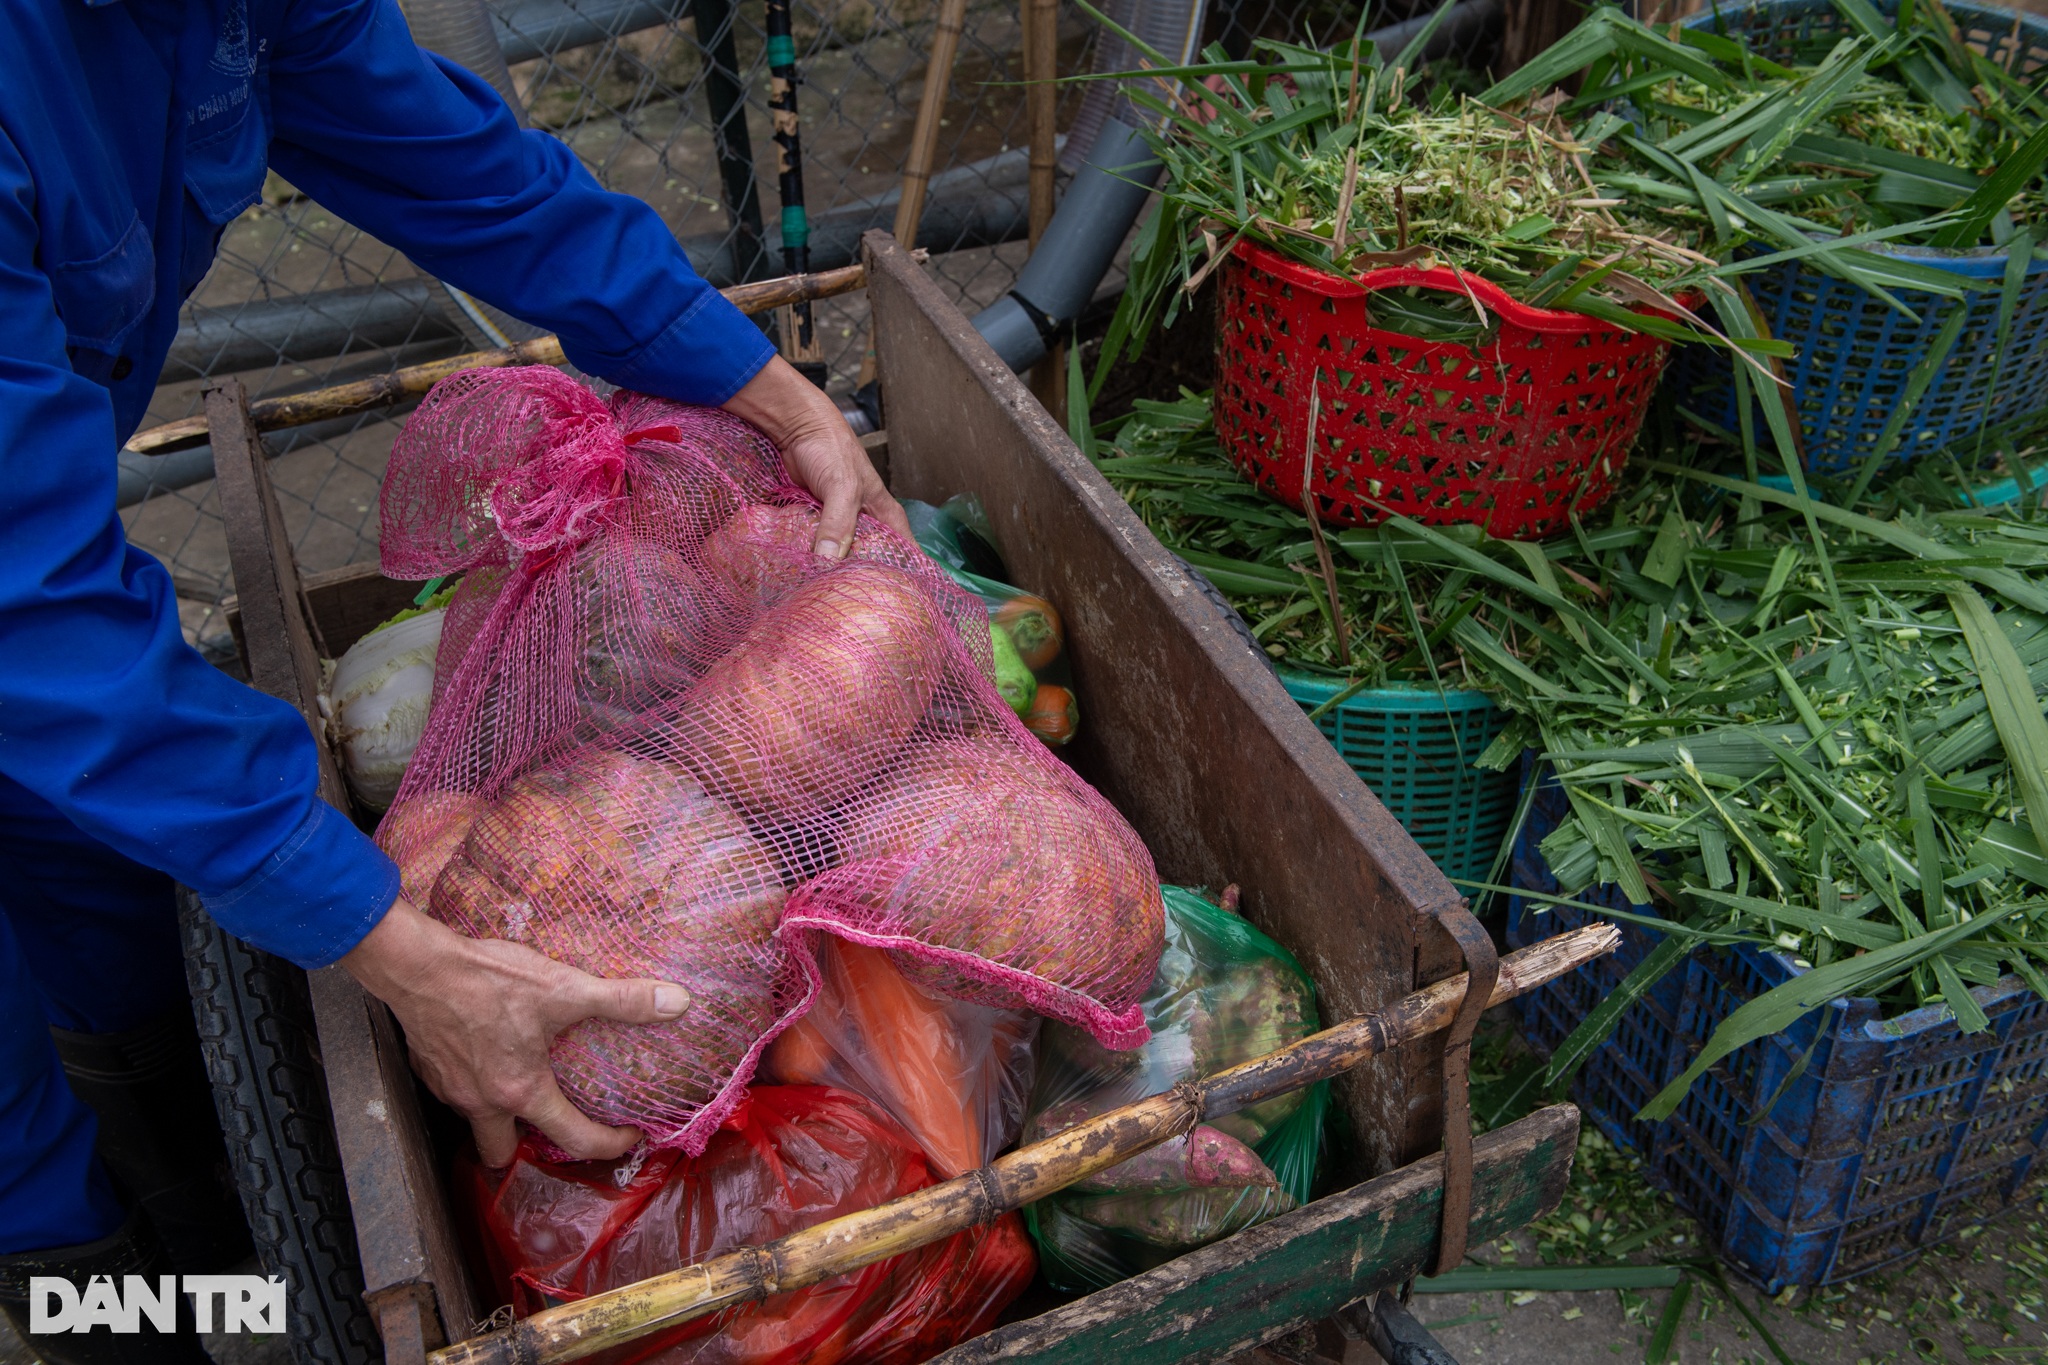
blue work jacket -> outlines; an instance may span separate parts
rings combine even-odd
[[[128,545],[116,509],[116,450],[138,426],[176,330],[179,305],[207,271],[223,227],[257,201],[268,165],[304,192],[459,288],[558,334],[576,366],[622,385],[702,405],[724,402],[770,358],[763,334],[692,272],[670,231],[644,203],[604,192],[560,141],[521,129],[487,84],[415,46],[395,0],[0,0],[0,593],[0,772],[49,801],[92,836],[194,888],[225,929],[309,968],[335,960],[372,928],[398,894],[396,870],[357,829],[317,798],[313,738],[296,711],[219,673],[183,642],[170,575],[153,557]]]

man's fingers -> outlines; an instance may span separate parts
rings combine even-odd
[[[811,490],[821,499],[822,505],[813,551],[820,556],[834,560],[842,558],[850,546],[861,507],[860,487],[857,479],[841,476],[819,481],[826,486]]]
[[[518,1138],[516,1123],[510,1114],[494,1113],[487,1116],[471,1118],[474,1137],[480,1158],[487,1167],[499,1169],[510,1165],[516,1153]]]
[[[883,487],[878,476],[869,481],[871,486],[862,508],[908,541],[915,540],[902,505]]]
[[[650,979],[605,979],[569,969],[578,979],[572,988],[559,992],[558,1031],[586,1018],[596,1017],[629,1024],[654,1024],[674,1020],[687,1012],[693,1002],[689,991],[677,984]]]
[[[574,1107],[561,1093],[550,1075],[545,1085],[538,1089],[521,1116],[569,1156],[580,1159],[609,1159],[624,1155],[640,1141],[642,1135],[638,1129],[630,1127],[609,1127],[592,1120]]]

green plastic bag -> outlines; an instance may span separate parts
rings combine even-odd
[[[939,507],[909,499],[900,500],[919,546],[964,589],[980,598],[989,612],[998,691],[1032,733],[1049,746],[1061,747],[1073,741],[1079,725],[1079,709],[1064,649],[1064,631],[1058,611],[1049,601],[1002,581],[1007,572],[994,549],[985,513],[973,495],[960,495]]]
[[[1048,1282],[1065,1292],[1091,1292],[1305,1203],[1312,1197],[1329,1101],[1326,1082],[1197,1126],[1193,1133],[1027,1207],[1026,1214]],[[1037,1141],[1087,1118],[1266,1054],[1319,1030],[1313,984],[1292,955],[1236,914],[1190,890],[1167,885],[1165,950],[1157,974],[1142,1003],[1153,1038],[1138,1050],[1110,1053],[1081,1030],[1048,1022],[1041,1035],[1042,1060],[1025,1126],[1024,1141]]]

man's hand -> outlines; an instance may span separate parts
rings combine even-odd
[[[823,506],[813,551],[832,560],[842,557],[850,546],[859,513],[865,510],[910,540],[910,528],[901,508],[887,491],[857,439],[830,399],[778,355],[722,406],[761,429],[781,448],[785,464],[795,482],[818,498]]]
[[[470,939],[433,920],[401,898],[341,963],[367,990],[391,1007],[405,1031],[414,1068],[434,1093],[471,1122],[481,1159],[492,1168],[510,1164],[518,1142],[515,1119],[524,1119],[566,1153],[577,1158],[613,1158],[628,1152],[642,1137],[635,1128],[603,1126],[578,1111],[558,1089],[549,1064],[548,1048],[555,1035],[584,1018],[599,1017],[636,1025],[675,1020],[690,1007],[683,987],[654,980],[598,979],[510,941]]]

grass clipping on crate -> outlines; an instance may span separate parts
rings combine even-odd
[[[1887,240],[1950,248],[2019,242],[2022,256],[2034,245],[2026,224],[2041,211],[2041,172],[2048,163],[2048,131],[2036,91],[2006,66],[1968,47],[1938,0],[1908,6],[1904,22],[1887,19],[1866,0],[1833,0],[1842,33],[1819,32],[1779,65],[1727,33],[1675,26],[1669,38],[1609,6],[1598,7],[1572,32],[1481,97],[1507,106],[1575,77],[1581,89],[1559,112],[1585,116],[1576,136],[1601,147],[1592,172],[1595,183],[1672,228],[1705,231],[1721,259],[1751,243],[1802,256],[1816,267],[1875,290],[1904,287],[1955,295],[1957,279],[1866,249]]]
[[[1790,171],[1761,184],[1755,192],[1777,207],[1794,205],[1807,222],[1837,231],[1918,223],[1928,235],[1939,229],[1940,212],[1959,205],[1976,183],[2022,149],[1996,122],[1969,115],[1951,116],[1917,98],[1903,83],[1868,74],[1843,94],[1817,126],[1817,137],[1796,139],[1783,158]],[[1793,94],[1801,75],[1715,89],[1688,78],[1669,80],[1638,100],[1639,106],[1662,124],[1658,131],[1669,137],[1681,129],[1734,113],[1746,100]],[[2007,203],[1999,237],[2016,225],[2036,223],[2043,207],[2039,180],[2022,186]]]
[[[1940,1001],[1967,1031],[1987,1025],[1970,989],[2013,971],[2048,998],[2048,731],[2038,694],[2048,683],[2048,519],[2020,510],[1900,511],[1885,521],[1672,464],[1639,468],[1597,525],[1545,546],[1394,522],[1328,537],[1343,561],[1322,573],[1306,519],[1259,496],[1217,452],[1204,399],[1139,405],[1097,464],[1158,536],[1230,597],[1271,655],[1355,682],[1480,686],[1516,717],[1481,761],[1504,767],[1532,746],[1562,778],[1571,811],[1541,846],[1565,896],[1608,882],[1655,909],[1672,945],[1650,971],[1669,970],[1703,940],[1783,950],[1805,971],[1734,1012],[1645,1116],[1667,1115],[1695,1077],[1730,1051],[1842,996],[1877,995],[1892,1012]],[[1591,1051],[1623,1005],[1655,983],[1644,971],[1559,1052],[1568,1059]],[[1353,652],[1337,656],[1341,613]]]

